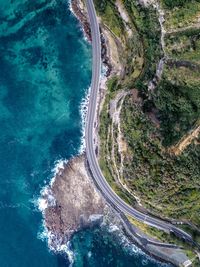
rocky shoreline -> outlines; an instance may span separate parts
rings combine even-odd
[[[84,33],[88,41],[91,42],[91,33],[90,26],[88,20],[87,14],[84,7],[83,2],[82,2],[78,0],[72,0],[71,2],[70,0],[71,10],[73,13],[81,23],[83,29],[83,33]]]
[[[60,246],[66,244],[74,233],[75,232],[86,227],[91,227],[97,224],[101,224],[103,220],[103,216],[107,211],[108,208],[104,200],[97,191],[93,185],[88,175],[85,165],[85,157],[83,155],[74,158],[64,164],[63,168],[58,171],[52,184],[43,196],[43,198],[47,203],[47,207],[44,211],[45,225],[48,231],[54,235],[53,239],[48,241],[51,243],[51,247],[55,248],[59,245]],[[54,201],[49,203],[49,195]]]
[[[128,232],[121,217],[106,201],[95,185],[92,179],[87,165],[87,161],[84,154],[73,158],[69,161],[63,164],[58,170],[52,182],[43,192],[40,200],[43,204],[44,225],[47,233],[49,248],[55,252],[64,251],[66,246],[74,234],[81,230],[87,228],[102,227],[115,232],[119,235],[125,238],[124,231]],[[127,243],[131,244],[127,238]]]
[[[111,221],[118,224],[119,228],[123,227],[120,220],[115,212],[106,202],[100,192],[98,192],[89,172],[86,160],[85,155],[81,155],[71,159],[69,162],[63,162],[63,166],[59,167],[50,185],[43,190],[40,200],[43,206],[42,210],[44,219],[44,225],[49,247],[55,251],[60,251],[61,247],[66,245],[71,238],[73,234],[82,229],[89,227],[93,227],[96,225],[109,225]],[[91,42],[91,32],[85,5],[81,0],[72,0],[70,3],[70,9],[80,22],[85,36],[88,41]],[[110,76],[112,69],[107,52],[107,47],[103,35],[101,35],[102,47],[102,61],[107,71],[101,79],[100,92],[98,99],[98,113],[100,113],[101,105],[105,95],[106,83],[108,76]],[[97,118],[95,130],[95,143],[98,151],[98,118]]]
[[[47,189],[42,196],[43,201],[46,206],[43,212],[45,227],[48,232],[48,241],[49,247],[56,251],[67,243],[76,232],[84,228],[106,225],[116,225],[120,232],[129,237],[131,241],[137,244],[142,250],[160,260],[163,260],[169,262],[169,258],[161,253],[161,250],[155,246],[151,249],[144,245],[140,240],[147,239],[138,229],[131,225],[124,215],[116,212],[104,198],[95,185],[90,173],[85,155],[81,155],[72,159],[67,163],[63,163],[63,168],[60,168],[56,174],[55,179]],[[112,74],[113,70],[108,53],[109,47],[107,47],[106,40],[102,33],[101,37],[102,45],[102,61],[106,69],[106,74],[101,81],[100,88],[100,93],[98,99],[97,116],[97,120],[95,124],[95,141],[97,154],[98,156],[98,145],[99,147],[98,133],[99,117],[104,97],[105,97],[106,85],[107,78]],[[71,9],[74,14],[79,20],[83,28],[84,33],[87,39],[91,42],[91,33],[86,10],[84,3],[80,0],[71,0]]]
[[[71,0],[70,5],[71,3],[71,9],[73,13],[77,18],[81,24],[83,31],[83,32],[86,37],[86,38],[89,42],[93,41],[91,39],[91,31],[89,23],[89,19],[87,14],[85,5],[84,5],[83,1],[77,0]],[[112,71],[112,67],[108,54],[106,42],[105,38],[102,32],[101,28],[100,27],[101,37],[101,54],[102,62],[106,68],[106,77],[110,76],[110,75]]]

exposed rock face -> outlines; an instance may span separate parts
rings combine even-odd
[[[80,22],[81,25],[83,29],[83,31],[88,41],[91,42],[92,40],[91,36],[91,32],[89,20],[85,3],[83,0],[71,0],[71,4],[72,10],[74,14]],[[110,74],[112,70],[112,66],[108,55],[108,45],[103,32],[102,31],[101,27],[100,26],[101,38],[101,56],[103,64],[107,67],[106,76],[108,77]]]
[[[104,200],[101,196],[97,191],[86,169],[84,156],[80,156],[71,160],[65,165],[63,170],[60,170],[56,176],[51,188],[51,196],[53,196],[55,200],[53,205],[48,206],[45,211],[45,223],[47,228],[54,236],[56,244],[60,243],[60,245],[66,243],[74,232],[82,228],[92,226],[101,223],[103,219],[103,216],[108,208]],[[50,244],[53,246],[55,244]],[[45,197],[49,197],[49,195]]]
[[[71,3],[72,9],[74,13],[81,23],[83,28],[83,32],[84,32],[88,40],[91,41],[91,31],[89,23],[89,20],[87,14],[86,9],[82,1],[78,0],[72,0]]]

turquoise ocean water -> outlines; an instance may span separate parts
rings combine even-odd
[[[80,148],[82,135],[80,107],[89,87],[91,76],[91,47],[84,39],[78,22],[70,12],[67,0],[0,0],[0,136],[0,267],[55,267],[70,266],[66,256],[51,254],[46,243],[39,238],[39,234],[42,230],[42,216],[35,204],[41,190],[51,179],[56,161],[69,158],[78,154]],[[126,247],[112,234],[105,230],[95,229],[83,231],[75,235],[72,241],[72,249],[75,254],[74,266],[80,267],[85,266],[145,266],[152,267],[161,265],[135,249]]]

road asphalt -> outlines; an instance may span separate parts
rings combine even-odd
[[[86,0],[87,9],[91,28],[92,44],[92,74],[91,89],[88,107],[86,122],[85,136],[86,144],[86,155],[90,170],[92,174],[93,178],[101,191],[106,198],[112,205],[125,214],[130,216],[139,221],[162,230],[172,232],[176,235],[184,239],[189,242],[193,242],[191,236],[179,228],[169,223],[145,214],[135,209],[126,203],[115,193],[106,180],[101,170],[95,153],[94,138],[94,124],[96,120],[97,112],[97,99],[99,91],[100,80],[101,72],[101,41],[100,36],[99,25],[96,14],[93,1],[91,0]]]

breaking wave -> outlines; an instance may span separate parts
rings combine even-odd
[[[79,150],[79,154],[82,154],[85,150],[85,128],[87,112],[88,109],[89,99],[91,87],[89,87],[89,89],[87,91],[86,95],[83,99],[80,105],[81,124],[81,131],[82,135],[81,140],[81,144]]]
[[[49,249],[55,253],[63,253],[67,255],[70,263],[70,267],[72,267],[74,260],[74,256],[73,252],[70,247],[70,242],[68,242],[64,245],[59,238],[50,231],[47,229],[44,218],[45,210],[49,207],[55,206],[56,204],[56,200],[53,195],[52,189],[53,183],[54,185],[56,175],[59,175],[62,171],[67,163],[67,160],[60,160],[55,162],[55,166],[52,171],[53,176],[49,183],[49,185],[44,186],[40,192],[40,196],[37,200],[36,205],[39,210],[43,215],[43,219],[41,228],[38,234],[38,238],[42,240],[47,242]]]

